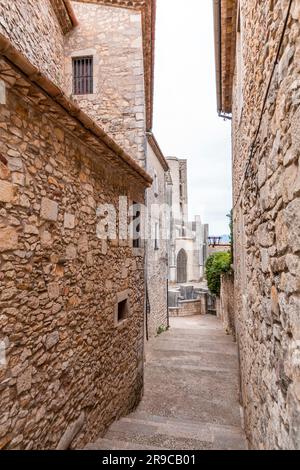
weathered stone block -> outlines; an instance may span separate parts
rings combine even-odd
[[[298,106],[298,108],[294,115],[292,119],[291,126],[292,148],[292,150],[293,150],[299,154],[300,142],[300,109]]]
[[[278,72],[279,80],[281,81],[284,79],[291,61],[295,53],[295,46],[289,45],[285,48],[285,49],[284,53],[279,63],[278,68]]]
[[[53,300],[58,298],[60,294],[60,291],[59,284],[55,282],[54,283],[50,283],[48,286],[48,290],[49,298]]]
[[[23,170],[23,163],[21,158],[16,158],[10,157],[6,160],[8,160],[8,168],[13,172],[22,172]]]
[[[17,378],[17,391],[18,395],[31,389],[32,383],[32,369],[33,368],[29,367]]]
[[[286,264],[289,271],[292,274],[300,277],[300,256],[296,255],[288,254],[286,257]]]
[[[45,342],[45,346],[47,350],[48,350],[55,346],[59,341],[59,332],[57,331],[55,331],[47,335]]]
[[[294,253],[300,251],[300,198],[297,198],[288,205],[284,212],[284,219],[287,227],[288,233],[288,240],[291,247]]]
[[[268,247],[272,246],[274,239],[274,233],[269,229],[268,224],[269,223],[265,223],[260,225],[257,232],[257,236],[259,244],[264,247]]]
[[[87,234],[82,234],[84,235],[81,235],[78,241],[78,252],[80,253],[84,253],[88,251],[88,238]]]
[[[40,214],[43,219],[51,221],[56,221],[58,217],[58,203],[54,201],[47,198],[42,198],[41,205],[41,209]]]
[[[0,180],[0,202],[11,203],[13,203],[15,200],[16,192],[16,188],[9,182],[4,180]]]
[[[266,273],[269,271],[270,263],[270,259],[268,251],[268,249],[262,249],[260,250],[261,254],[261,260],[262,270],[265,274]]]
[[[94,263],[93,257],[92,253],[88,253],[86,259],[86,263],[88,267],[92,267]]]
[[[297,175],[297,169],[298,171],[297,165],[293,164],[287,167],[284,171],[282,181],[282,193],[283,201],[286,202],[290,201],[293,199],[295,183]]]
[[[277,248],[279,252],[283,252],[287,247],[288,243],[288,228],[285,222],[284,215],[282,211],[278,214],[278,216],[275,223],[276,243]]]
[[[7,227],[5,228],[0,228],[0,252],[2,252],[19,249],[18,248],[18,234],[14,227]]]
[[[25,177],[22,173],[14,172],[12,174],[12,182],[17,185],[22,186],[24,186],[25,182]]]
[[[37,227],[32,225],[28,225],[26,224],[24,228],[25,235],[26,234],[39,235],[39,231]]]
[[[43,231],[41,234],[41,244],[46,247],[49,246],[51,246],[52,241],[52,237],[50,232],[46,231]]]
[[[74,215],[69,213],[65,213],[64,216],[64,227],[68,229],[73,229],[75,226],[75,217]]]
[[[11,173],[9,169],[5,164],[0,161],[0,178],[1,180],[5,180],[9,179]]]
[[[76,247],[72,244],[71,244],[66,247],[66,258],[71,260],[76,259],[77,255],[77,251]]]
[[[258,180],[258,187],[261,188],[265,182],[267,178],[267,172],[266,163],[263,161],[259,166],[257,178]]]

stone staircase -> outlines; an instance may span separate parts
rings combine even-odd
[[[104,450],[233,450],[248,449],[242,425],[238,395],[238,371],[237,348],[231,337],[225,334],[221,323],[215,316],[204,315],[184,318],[171,318],[171,329],[153,340],[150,344],[145,367],[145,379],[144,396],[136,411],[112,424],[105,436],[88,445],[85,449]]]
[[[104,438],[98,439],[95,443],[87,445],[85,450],[213,450],[245,450],[247,447],[245,437],[243,431],[238,427],[188,421],[136,412],[114,423],[110,428]]]

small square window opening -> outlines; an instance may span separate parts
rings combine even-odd
[[[118,303],[118,314],[117,318],[118,322],[119,323],[123,321],[127,318],[128,312],[128,304],[127,299],[126,299],[119,302]]]

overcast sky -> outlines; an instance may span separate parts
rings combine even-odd
[[[213,31],[212,0],[157,0],[156,52],[155,75],[154,133],[165,155],[188,159],[189,212],[191,217],[199,214],[204,222],[210,224],[210,235],[220,235],[229,233],[227,214],[231,208],[231,169],[230,124],[217,117]]]

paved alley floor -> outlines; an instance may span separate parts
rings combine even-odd
[[[240,408],[238,401],[238,375],[237,348],[231,337],[225,334],[221,324],[216,317],[208,315],[182,318],[171,318],[171,330],[162,334],[152,342],[145,367],[145,389],[142,401],[136,411],[112,425],[105,436],[86,448],[91,449],[108,449],[112,450],[135,449],[161,449],[190,450],[213,449],[217,450],[230,449],[246,449],[246,442],[241,426]]]

